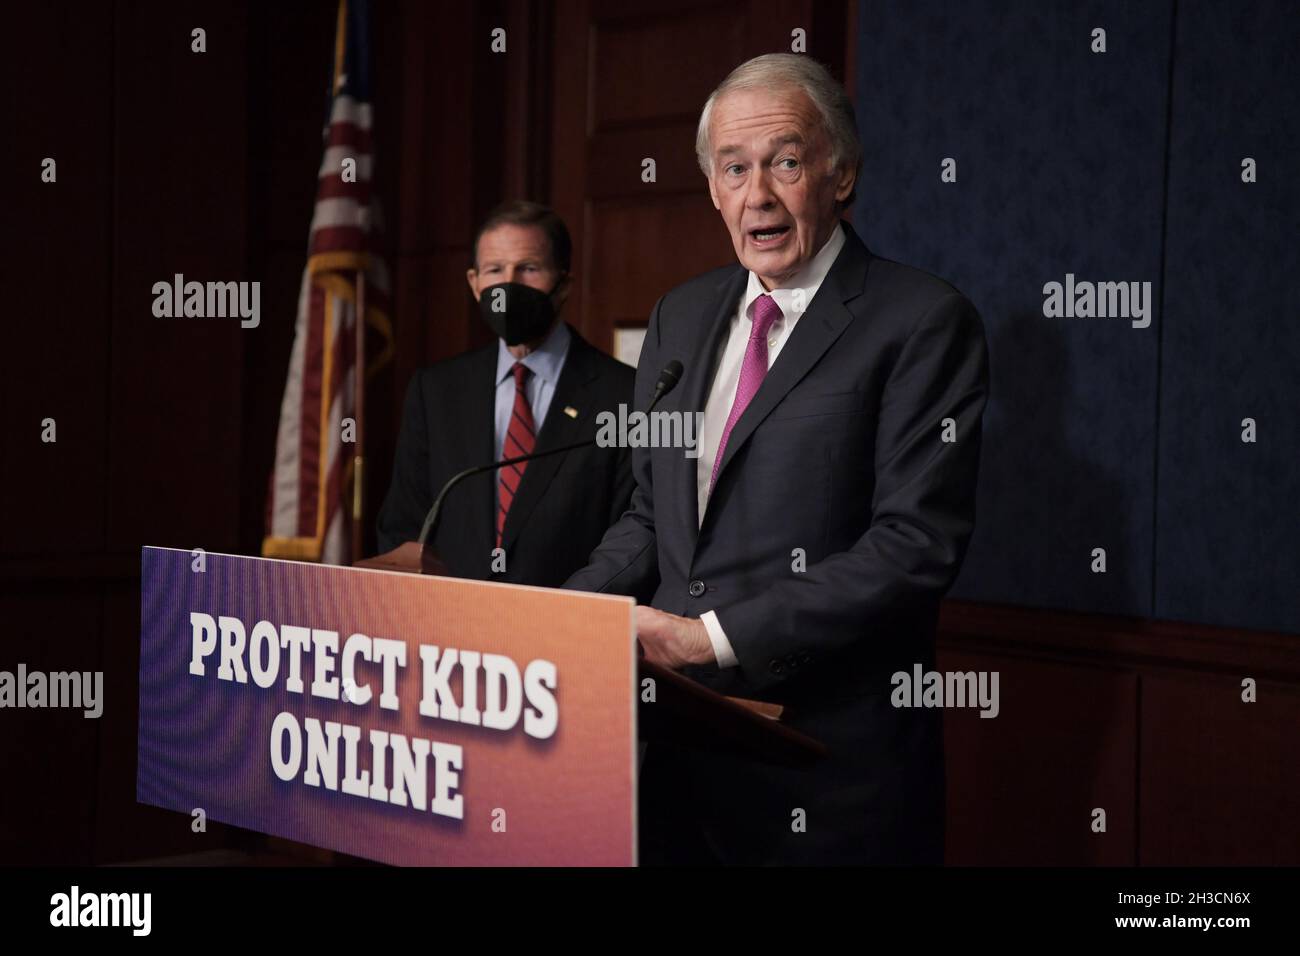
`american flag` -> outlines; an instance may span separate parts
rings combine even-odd
[[[372,150],[371,136],[369,0],[340,0],[322,160],[319,168],[316,203],[309,234],[307,262],[301,280],[293,348],[281,407],[274,468],[270,482],[262,555],[343,565],[351,560],[353,535],[361,535],[355,468],[360,451],[355,439],[360,429],[356,405],[358,288],[363,274],[365,321],[383,340],[382,351],[368,364],[367,377],[391,358],[390,283],[386,267],[372,245],[379,225],[377,208],[371,194]],[[344,426],[349,418],[356,423],[351,444]]]

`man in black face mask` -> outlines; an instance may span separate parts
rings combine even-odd
[[[635,371],[594,348],[558,316],[570,288],[571,241],[565,225],[553,211],[536,203],[516,201],[495,208],[477,232],[468,282],[484,320],[498,338],[492,345],[417,371],[408,389],[391,485],[377,521],[381,553],[416,539],[435,496],[449,477],[466,468],[594,438],[597,413],[632,404]],[[632,490],[629,449],[587,447],[474,476],[458,484],[445,500],[433,544],[449,575],[555,587],[583,565],[605,531],[627,508]]]

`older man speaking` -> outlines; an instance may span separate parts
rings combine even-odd
[[[699,458],[666,447],[635,450],[633,504],[566,587],[636,595],[638,636],[646,655],[724,693],[781,703],[787,723],[829,745],[832,756],[806,770],[784,769],[663,744],[650,745],[642,772],[642,859],[649,863],[941,863],[944,799],[941,711],[892,706],[892,674],[933,667],[937,605],[959,571],[972,527],[988,364],[981,320],[970,302],[941,279],[872,255],[841,215],[852,201],[861,157],[852,107],[841,86],[813,59],[775,53],[750,60],[733,71],[707,100],[700,117],[696,150],[713,202],[732,238],[738,263],[691,280],[662,296],[651,315],[636,380],[637,401],[644,408],[662,365],[679,358],[686,372],[660,408],[704,412]]]

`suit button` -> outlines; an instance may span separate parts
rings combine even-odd
[[[798,660],[801,665],[809,663],[812,657],[806,652],[801,652]]]
[[[701,580],[696,579],[689,582],[688,592],[691,597],[698,598],[704,595],[706,591],[705,583]]]
[[[780,675],[784,673],[785,669],[785,665],[779,660],[775,659],[770,662],[769,669],[775,675]]]

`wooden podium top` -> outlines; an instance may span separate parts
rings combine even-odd
[[[770,703],[721,695],[673,670],[642,660],[639,664],[639,677],[655,679],[656,700],[654,704],[640,703],[638,733],[644,741],[664,740],[708,751],[738,754],[764,763],[792,767],[806,766],[826,757],[830,751],[824,744],[793,729],[780,721],[781,707]]]
[[[662,740],[709,751],[739,754],[761,762],[787,766],[805,766],[827,756],[826,746],[780,722],[784,708],[774,703],[723,696],[673,670],[643,660],[639,662],[639,683],[647,678],[655,680],[655,702],[638,705],[638,732],[644,741]],[[356,562],[356,567],[407,573],[441,574],[445,566],[431,553],[423,553],[419,542],[408,542],[387,553]]]

